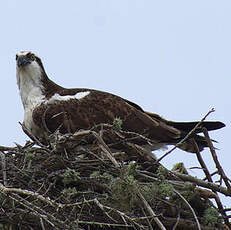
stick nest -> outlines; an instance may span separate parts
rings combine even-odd
[[[168,170],[143,148],[133,143],[133,140],[138,138],[143,143],[150,144],[149,140],[135,133],[126,133],[113,128],[112,126],[103,126],[85,131],[80,131],[72,135],[62,135],[56,133],[49,137],[49,144],[45,146],[38,142],[27,142],[25,146],[7,147],[0,146],[1,159],[0,170],[0,229],[110,229],[188,229],[203,229],[207,230],[214,229],[225,229],[228,225],[228,219],[222,206],[217,208],[211,200],[212,198],[219,201],[218,192],[230,196],[231,192],[228,188],[189,176],[182,163],[176,164],[173,170]]]

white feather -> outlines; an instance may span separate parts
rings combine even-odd
[[[77,99],[79,100],[87,96],[87,94],[88,96],[90,92],[88,91],[84,91],[86,92],[79,92],[74,95],[68,95],[62,96],[58,94],[57,93],[52,96],[46,103],[46,104],[50,104],[55,102],[56,101],[66,101],[72,99]]]
[[[17,81],[20,93],[20,94],[24,108],[33,106],[33,107],[44,100],[44,96],[42,92],[43,86],[42,87],[41,76],[41,72],[40,67],[36,61],[33,61],[31,64],[27,65],[22,68],[17,68]]]

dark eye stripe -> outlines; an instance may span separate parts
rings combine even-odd
[[[27,56],[27,58],[33,61],[34,59],[35,61],[35,55],[33,53],[29,52],[26,56]]]

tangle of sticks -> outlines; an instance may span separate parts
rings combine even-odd
[[[121,130],[115,130],[112,125],[103,124],[88,130],[84,130],[68,135],[52,134],[49,138],[49,145],[44,146],[26,132],[34,141],[29,141],[23,146],[10,147],[0,146],[0,226],[4,229],[132,229],[175,229],[184,230],[197,229],[210,230],[231,228],[229,212],[231,208],[225,208],[220,199],[220,194],[231,197],[231,190],[230,181],[219,162],[217,155],[207,131],[203,129],[216,169],[214,174],[209,171],[199,151],[195,155],[205,174],[205,179],[196,178],[188,174],[182,163],[175,165],[174,169],[168,170],[153,156],[148,154],[146,150],[131,141],[135,138],[139,138],[148,145],[151,141],[137,133],[126,133]],[[219,175],[219,182],[214,182],[213,175]]]

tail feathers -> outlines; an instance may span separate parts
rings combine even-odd
[[[193,136],[195,137],[190,138],[184,142],[184,143],[179,146],[178,147],[183,150],[188,152],[195,153],[198,151],[196,146],[195,143],[195,141],[198,147],[199,151],[201,151],[206,147],[208,147],[208,144],[205,138],[201,136],[197,135]]]
[[[208,121],[210,122],[202,122],[202,124],[198,129],[197,131],[196,129],[193,135],[181,145],[178,147],[181,149],[188,152],[196,153],[198,150],[199,148],[199,151],[202,151],[204,148],[209,147],[205,137],[201,136],[195,133],[199,133],[202,132],[202,128],[204,127],[209,131],[215,130],[218,129],[225,127],[225,126],[226,125],[221,122],[216,121],[212,122]],[[172,126],[182,131],[182,137],[180,138],[184,138],[198,123],[199,122],[172,122]],[[212,139],[211,139],[212,142],[218,142]],[[196,142],[197,146],[195,144]]]
[[[187,132],[187,133],[191,131],[199,122],[200,121],[188,122],[180,122],[170,121],[163,118],[157,114],[148,112],[145,112],[146,114],[156,121],[161,122],[162,122],[177,129],[181,131]],[[201,125],[195,132],[195,133],[199,133],[201,132],[201,128],[205,127],[208,131],[210,131],[218,129],[225,127],[225,124],[219,121],[203,121]]]
[[[200,122],[179,122],[167,121],[167,124],[174,127],[175,128],[185,132],[189,132]],[[209,131],[216,130],[225,127],[225,124],[221,122],[217,121],[204,121],[206,122],[202,122],[201,126],[196,130],[195,129],[195,133],[199,133],[201,132],[201,128],[205,128]]]
[[[195,145],[195,141],[199,149],[199,151],[202,151],[205,147],[209,147],[208,146],[206,139],[202,136],[198,135],[197,134],[202,132],[202,128],[206,128],[209,131],[216,130],[225,127],[225,124],[219,121],[205,121],[201,123],[200,127],[197,128],[189,139],[179,146],[179,148],[185,151],[194,153],[198,151],[197,150]],[[189,122],[177,122],[166,120],[157,114],[152,113],[148,112],[144,112],[154,120],[160,123],[163,123],[175,129],[180,131],[180,138],[178,139],[174,139],[170,140],[169,144],[174,144],[178,143],[182,139],[199,123],[199,121]]]

